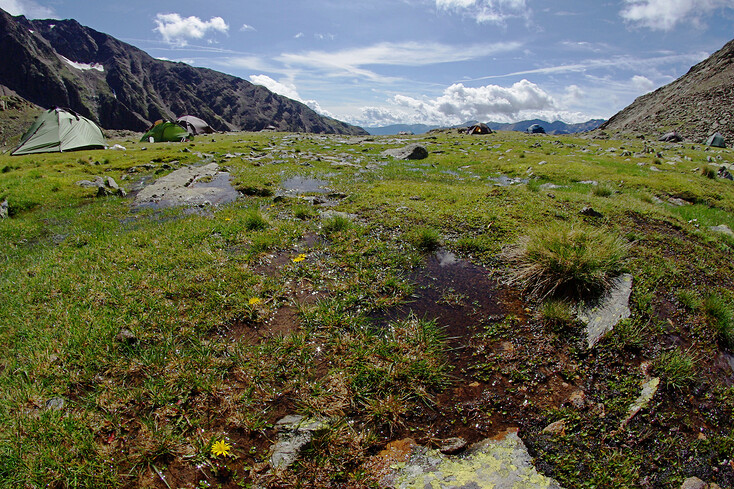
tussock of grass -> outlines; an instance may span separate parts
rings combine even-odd
[[[661,378],[663,382],[667,387],[679,390],[690,384],[695,379],[696,358],[687,351],[677,349],[664,352],[654,360],[653,365],[654,370]]]
[[[726,302],[721,296],[715,295],[709,295],[702,301],[702,307],[721,344],[730,349],[734,347],[734,312],[731,305]]]
[[[409,234],[408,239],[416,248],[426,251],[435,251],[440,245],[440,233],[435,229],[423,226],[418,228]]]
[[[352,227],[352,222],[347,218],[339,215],[335,215],[324,220],[322,226],[324,233],[328,235],[335,234],[340,232],[344,232]]]
[[[544,297],[557,293],[566,292],[579,295],[591,292],[599,292],[607,287],[611,278],[620,272],[628,251],[629,245],[619,237],[594,228],[575,227],[562,223],[556,223],[549,226],[534,229],[515,246],[505,251],[504,255],[513,267],[510,282],[530,291],[533,295]]]
[[[251,209],[244,215],[243,219],[245,228],[249,231],[260,231],[268,228],[269,224],[267,220],[263,215],[259,209]]]
[[[592,188],[592,194],[599,197],[608,197],[613,195],[614,191],[612,187],[606,184],[600,184]]]

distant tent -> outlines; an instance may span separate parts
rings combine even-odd
[[[659,141],[664,142],[679,142],[683,141],[683,138],[676,132],[678,131],[673,131],[665,134],[659,138]]]
[[[29,129],[22,137],[19,145],[10,155],[21,155],[50,152],[60,152],[89,149],[103,149],[106,145],[105,139],[100,128],[92,121],[68,109],[60,108],[55,108],[46,111],[39,115]]]
[[[480,135],[481,134],[491,134],[493,131],[484,123],[477,123],[467,128],[467,134],[471,135],[474,134]]]
[[[724,137],[718,132],[709,137],[709,138],[706,143],[707,146],[726,148],[726,143]]]
[[[544,134],[546,133],[544,129],[541,125],[537,124],[532,124],[534,125],[529,126],[527,130],[528,133],[539,134]]]
[[[193,135],[210,134],[215,132],[213,128],[209,124],[203,120],[197,117],[190,115],[185,115],[177,118],[177,123],[188,130],[188,132]]]
[[[188,139],[192,136],[188,131],[178,124],[168,121],[157,121],[142,137],[140,141],[143,142],[180,142]]]

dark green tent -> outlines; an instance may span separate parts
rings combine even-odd
[[[186,140],[191,139],[191,135],[188,131],[178,124],[168,121],[157,123],[146,132],[142,137],[140,141],[143,142],[180,142]]]
[[[102,149],[106,147],[105,139],[100,128],[92,121],[68,109],[60,108],[55,108],[43,112],[23,136],[19,145],[10,155],[23,155],[50,152],[61,152],[88,149]]]
[[[721,134],[717,132],[711,136],[709,138],[706,143],[707,146],[726,148],[726,144],[724,138]]]

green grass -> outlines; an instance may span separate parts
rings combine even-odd
[[[661,376],[662,381],[664,385],[670,388],[679,390],[691,384],[695,378],[697,361],[694,355],[689,352],[678,349],[674,349],[660,354],[654,361],[653,366],[656,373]]]
[[[490,436],[504,426],[541,424],[544,407],[564,400],[543,393],[561,381],[585,390],[594,404],[580,411],[562,408],[569,436],[538,447],[538,464],[568,487],[632,487],[645,477],[663,488],[651,459],[669,468],[669,480],[679,480],[688,469],[671,454],[697,450],[695,443],[669,432],[664,421],[687,427],[708,426],[709,466],[718,467],[730,457],[731,401],[713,359],[730,346],[733,279],[728,240],[705,228],[723,223],[734,229],[734,186],[696,171],[708,155],[700,149],[680,148],[681,163],[650,173],[651,157],[625,159],[605,150],[613,146],[639,154],[644,143],[561,136],[531,138],[519,133],[497,133],[482,141],[453,134],[420,139],[432,151],[427,161],[399,162],[379,157],[392,138],[353,138],[325,135],[234,133],[181,144],[149,144],[121,138],[125,152],[97,151],[16,158],[0,154],[0,200],[9,199],[11,217],[0,222],[0,419],[0,487],[129,487],[163,483],[156,472],[190,474],[190,486],[268,485],[267,471],[258,472],[276,435],[272,425],[284,414],[324,415],[334,421],[306,449],[306,457],[277,477],[282,486],[370,487],[369,458],[389,441],[409,436],[427,444],[440,424],[443,438],[485,422],[481,436]],[[197,153],[250,155],[226,161],[242,198],[228,205],[204,209],[131,210],[129,198],[95,198],[95,191],[77,186],[76,181],[110,175],[128,191],[177,167],[200,162]],[[573,301],[601,291],[610,278],[624,270],[633,274],[632,315],[590,354],[577,348]],[[655,371],[673,391],[701,381],[706,388],[685,393],[699,419],[683,419],[676,406],[661,400],[649,414],[660,422],[643,428],[631,422],[627,434],[612,435],[639,392],[639,363],[654,359]],[[488,308],[460,293],[451,268],[443,269],[450,279],[424,274],[428,253],[442,246],[463,260],[456,270],[475,270],[494,284]],[[300,195],[279,198],[281,181],[293,176],[323,179],[338,197],[328,207],[311,204]],[[435,306],[462,317],[458,334],[435,316],[410,316],[408,311],[435,291]],[[227,438],[236,456],[224,463],[211,458],[211,442]],[[499,175],[524,179],[529,166],[536,177],[527,183],[498,188],[490,179]],[[588,223],[577,213],[589,204],[604,215],[603,222]],[[660,345],[678,336],[692,349],[660,352]],[[331,161],[353,155],[363,168],[332,168]],[[683,196],[696,203],[679,208],[665,203],[668,196]],[[613,192],[607,195],[578,182],[594,179]],[[65,402],[58,412],[46,406],[57,397]],[[617,450],[631,439],[651,440]],[[540,191],[546,181],[562,188]],[[423,288],[414,282],[423,279],[436,288]]]
[[[604,290],[613,276],[621,271],[629,246],[625,241],[614,235],[598,229],[578,226],[574,227],[564,223],[555,223],[550,225],[532,229],[527,236],[522,238],[518,245],[508,250],[505,255],[514,268],[512,281],[538,296],[543,297],[557,293],[570,292],[577,294]]]
[[[719,340],[724,346],[730,350],[734,348],[734,307],[728,303],[719,295],[709,295],[704,298],[701,306]]]

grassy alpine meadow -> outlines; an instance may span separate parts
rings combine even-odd
[[[214,134],[185,143],[143,143],[123,138],[111,140],[127,149],[9,157],[0,154],[0,202],[7,199],[9,216],[0,222],[0,487],[102,488],[380,487],[381,476],[373,467],[387,443],[408,438],[432,448],[455,436],[472,443],[516,426],[541,471],[566,487],[678,487],[687,476],[734,488],[734,237],[711,227],[734,227],[734,182],[719,175],[719,167],[734,163],[733,150],[634,140],[508,133],[474,136],[445,131],[416,136],[357,137],[271,133]],[[229,173],[240,198],[226,205],[189,207],[135,207],[132,202],[140,188],[184,166],[215,162]],[[580,301],[597,297],[620,272],[632,274],[631,316],[589,350],[575,312]],[[294,463],[276,470],[271,459],[280,418],[298,414],[322,423]],[[97,197],[97,190],[76,185],[76,181],[112,177],[129,195]],[[380,155],[383,150],[421,143],[430,153],[425,160],[403,161]],[[628,419],[628,412],[650,375],[662,380],[650,404]],[[563,420],[563,433],[543,433],[545,425]]]

